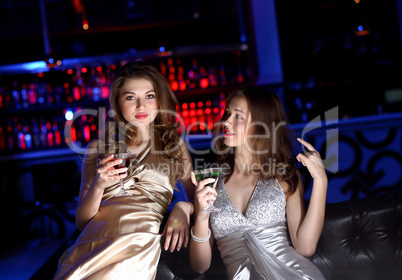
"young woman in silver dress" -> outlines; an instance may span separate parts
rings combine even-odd
[[[281,101],[275,93],[259,88],[248,88],[235,92],[228,101],[226,109],[218,128],[216,145],[224,170],[213,187],[203,187],[215,179],[206,179],[198,183],[192,173],[192,180],[195,185],[195,224],[191,230],[190,255],[192,268],[201,274],[210,267],[213,245],[215,240],[227,270],[228,279],[325,279],[320,271],[306,258],[314,254],[323,227],[328,179],[319,154],[311,144],[301,139],[297,140],[308,149],[307,153],[296,155],[287,129],[288,125]],[[313,179],[313,187],[308,209],[304,205],[304,189],[300,172],[296,169],[297,161],[308,169]],[[211,198],[214,202],[214,206],[222,210],[218,212],[203,212]]]

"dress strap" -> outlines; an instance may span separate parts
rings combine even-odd
[[[151,145],[149,143],[146,148],[138,154],[137,155],[136,160],[135,158],[135,163],[137,164],[141,162],[148,154],[151,149]],[[131,153],[129,149],[128,150],[128,146],[126,149],[128,153]]]
[[[138,162],[141,162],[147,155],[151,149],[151,146],[148,146],[148,148],[140,153],[138,157]]]

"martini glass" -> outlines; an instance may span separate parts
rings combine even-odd
[[[197,181],[199,182],[203,180],[208,178],[212,178],[216,179],[219,177],[221,170],[218,168],[209,168],[205,169],[193,171],[195,176]],[[212,200],[209,200],[208,202],[209,204],[207,208],[202,211],[205,212],[214,212],[222,210],[220,209],[215,207],[213,204]],[[214,183],[210,183],[208,184],[207,184],[203,187],[208,187],[208,186],[212,187]]]

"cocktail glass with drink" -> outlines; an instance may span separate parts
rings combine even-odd
[[[194,171],[195,179],[199,182],[205,179],[210,178],[218,179],[219,176],[221,172],[220,168],[208,168],[206,169],[198,170]],[[209,203],[207,208],[202,211],[205,212],[214,212],[222,210],[214,206],[212,200],[209,200],[208,203]],[[203,186],[206,187],[211,187],[216,183],[210,183]]]
[[[112,158],[108,161],[119,160],[119,159],[123,161],[119,164],[114,166],[115,169],[126,167],[129,168],[137,157],[137,155],[136,154],[124,153],[115,153],[117,154],[113,154],[113,158]],[[127,192],[124,187],[124,179],[120,179],[120,189],[118,193],[113,196],[115,197],[128,196],[132,196],[132,194]]]

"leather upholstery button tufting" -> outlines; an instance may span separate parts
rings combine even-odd
[[[402,280],[402,258],[394,257],[402,255],[401,243],[402,239],[402,190],[390,193],[336,203],[329,203],[326,207],[326,215],[323,230],[315,253],[310,259],[320,270],[326,279],[373,279]],[[226,279],[225,266],[220,255],[216,242],[213,248],[211,266],[202,276],[193,272],[189,263],[188,247],[172,253],[162,250],[156,280],[163,280],[186,279],[191,280],[218,279]],[[244,224],[244,228],[254,229],[248,224]],[[166,214],[163,226],[169,218]]]

